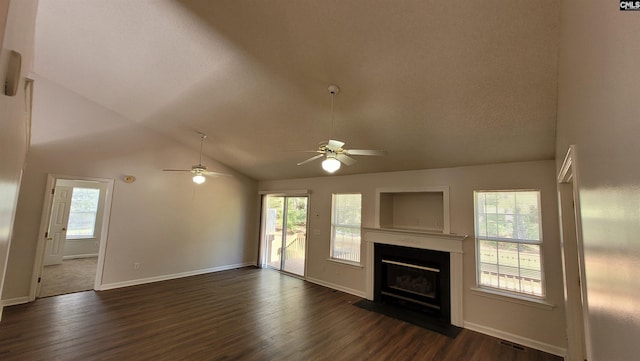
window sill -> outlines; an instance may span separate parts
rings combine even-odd
[[[486,288],[473,287],[469,289],[474,293],[480,296],[515,303],[527,306],[539,308],[547,310],[553,310],[555,307],[555,305],[545,301],[541,299],[537,299],[525,296],[521,296],[519,295]]]
[[[325,259],[328,261],[340,264],[340,265],[344,265],[356,268],[361,268],[365,267],[360,263],[352,262],[349,261],[332,258],[327,258],[329,259]]]

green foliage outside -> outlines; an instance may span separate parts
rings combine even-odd
[[[94,236],[97,209],[98,209],[99,196],[100,190],[92,188],[84,188],[74,187],[73,189],[68,223],[67,238],[89,238]]]
[[[287,197],[287,234],[306,233],[307,209],[307,197]],[[283,227],[284,197],[268,197],[268,208],[275,210],[276,214],[276,223],[275,227],[277,231],[281,231]]]
[[[480,237],[498,238],[537,241],[541,241],[540,228],[539,193],[536,191],[528,192],[479,192],[476,199],[477,231]]]
[[[361,221],[361,194],[340,194],[335,196],[334,203],[335,201],[334,210],[334,217],[333,224],[338,225],[347,225],[360,227]]]

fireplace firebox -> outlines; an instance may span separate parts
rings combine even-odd
[[[450,262],[449,253],[445,252],[383,244],[375,244],[374,267],[374,302],[382,303],[423,313],[429,316],[437,318],[449,323],[451,319],[450,288]]]

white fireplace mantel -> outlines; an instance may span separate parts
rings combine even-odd
[[[440,251],[449,253],[450,257],[450,269],[451,315],[451,324],[462,328],[463,324],[463,242],[467,237],[467,235],[461,235],[427,232],[415,230],[363,227],[363,241],[366,242],[367,253],[366,266],[366,298],[373,301],[374,295],[374,244],[378,243],[432,250]]]

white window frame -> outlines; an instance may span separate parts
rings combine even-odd
[[[362,193],[353,192],[355,193],[336,193],[332,194],[331,228],[330,251],[329,259],[341,263],[345,263],[351,265],[362,266],[362,229],[361,225],[362,207]],[[336,230],[336,227],[357,229],[360,233],[360,240],[358,248],[358,261],[334,256],[334,246]],[[337,223],[336,210],[337,198],[344,195],[344,196],[351,195],[360,195],[360,224],[343,224]]]
[[[543,247],[543,222],[542,215],[541,192],[539,189],[509,189],[507,190],[480,190],[474,191],[474,220],[476,256],[476,278],[477,290],[483,290],[492,293],[507,296],[533,300],[538,301],[546,299],[546,284],[544,270]],[[489,285],[481,283],[481,266],[480,243],[483,240],[516,244],[530,244],[539,246],[541,289],[541,295],[534,294],[506,288]],[[516,238],[511,238],[484,236],[479,236],[478,212],[477,203],[479,193],[508,193],[510,192],[514,193],[525,192],[536,192],[537,194],[539,236],[538,240],[523,240]]]

